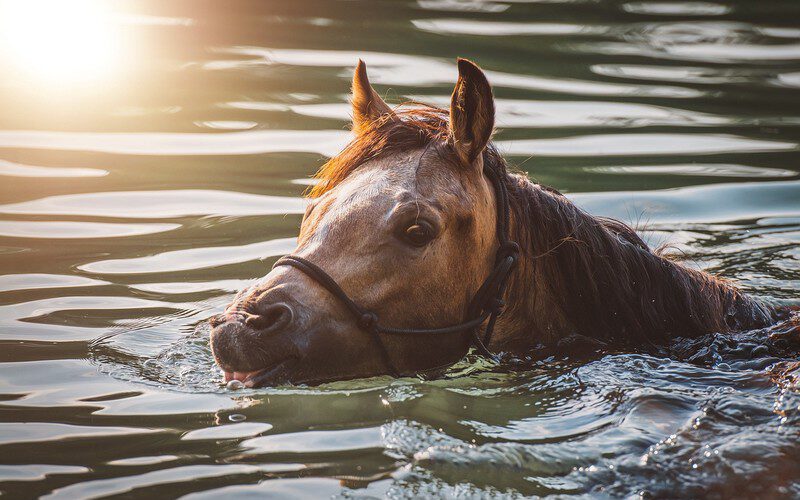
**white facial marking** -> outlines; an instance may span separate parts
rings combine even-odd
[[[316,224],[314,231],[304,243],[300,255],[312,254],[324,244],[328,235],[332,229],[354,218],[365,210],[370,210],[377,224],[386,221],[396,204],[396,199],[406,193],[416,198],[415,173],[421,152],[416,151],[399,158],[395,156],[390,159],[381,159],[368,162],[359,168],[344,182],[323,196],[331,196],[335,198]]]

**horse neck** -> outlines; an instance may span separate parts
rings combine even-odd
[[[650,250],[631,228],[621,222],[595,217],[581,210],[560,193],[534,184],[523,175],[509,175],[507,181],[511,195],[512,215],[512,235],[523,247],[523,257],[509,285],[508,301],[511,305],[498,329],[497,344],[510,346],[553,342],[572,333],[612,342],[658,343],[675,336],[694,336],[707,333],[766,326],[774,321],[772,310],[742,293],[729,283],[705,273],[685,267]]]

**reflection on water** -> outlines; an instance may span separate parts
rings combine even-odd
[[[468,56],[483,65],[496,89],[500,150],[536,181],[556,186],[588,211],[639,224],[649,244],[667,244],[677,259],[739,281],[744,288],[769,300],[798,301],[800,288],[800,5],[793,1],[491,1],[473,0],[208,2],[0,0],[0,412],[0,495],[80,498],[116,495],[207,496],[242,495],[379,497],[561,495],[689,497],[726,496],[789,498],[800,496],[800,391],[773,383],[763,369],[781,357],[761,349],[757,331],[738,339],[710,337],[700,365],[645,355],[613,354],[590,360],[509,361],[496,367],[479,360],[464,361],[441,380],[378,379],[234,392],[224,389],[208,348],[205,319],[221,310],[235,292],[265,274],[273,260],[293,247],[311,173],[347,142],[349,72],[359,57],[367,61],[376,87],[392,104],[414,99],[446,106],[455,77],[454,56]]]

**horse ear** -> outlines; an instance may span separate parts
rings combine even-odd
[[[485,75],[477,65],[468,60],[459,58],[458,63],[459,77],[451,98],[450,117],[450,134],[453,147],[462,161],[470,165],[480,156],[491,138],[494,126],[495,116],[494,102],[491,87]]]
[[[382,119],[393,121],[398,119],[392,110],[371,86],[368,77],[365,63],[360,59],[354,73],[352,87],[352,98],[353,132],[358,133],[365,128],[371,123],[377,120]]]

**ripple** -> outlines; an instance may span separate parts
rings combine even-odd
[[[181,436],[181,441],[214,440],[225,440],[246,438],[262,434],[272,429],[272,425],[267,423],[247,422],[236,423],[196,429],[188,432]]]
[[[637,127],[663,125],[698,126],[729,124],[731,118],[661,106],[632,103],[588,101],[536,101],[496,99],[498,125],[502,127],[534,128],[545,127],[560,127],[566,128],[579,127]]]
[[[383,448],[382,433],[380,427],[347,430],[327,431],[308,431],[296,434],[288,433],[259,437],[243,441],[239,444],[248,454],[287,453],[322,453],[372,449],[375,448],[379,449]]]
[[[794,88],[800,88],[800,72],[795,72],[791,73],[787,73],[781,74],[776,77],[776,83],[781,86],[789,87]]]
[[[181,224],[130,224],[114,223],[47,221],[0,221],[0,236],[29,238],[52,239],[108,238],[136,236],[170,231],[181,227]]]
[[[791,61],[800,58],[800,43],[773,43],[764,28],[743,23],[723,22],[677,22],[675,23],[652,23],[641,25],[631,25],[620,31],[619,35],[623,42],[601,42],[589,43],[577,42],[569,46],[584,52],[613,55],[628,55],[667,59],[687,60],[711,63],[731,63],[785,61]]]
[[[627,12],[636,14],[651,15],[692,16],[717,16],[727,14],[732,10],[730,6],[717,3],[685,1],[687,2],[629,2],[622,5],[622,9]]]
[[[151,106],[147,107],[143,106],[121,106],[108,112],[111,116],[122,117],[126,118],[131,117],[143,117],[151,115],[173,115],[179,113],[184,109],[180,106]]]
[[[224,464],[222,465],[192,465],[165,469],[148,472],[142,474],[103,479],[91,480],[59,488],[42,497],[48,499],[96,498],[126,494],[131,494],[140,488],[145,489],[160,485],[166,485],[192,482],[201,480],[236,475],[250,475],[257,477],[269,472],[290,471],[296,470],[302,466],[271,464],[257,465],[235,464]]]
[[[636,103],[600,101],[579,101],[503,99],[496,97],[495,102],[497,126],[504,128],[565,128],[588,127],[638,127],[664,125],[679,126],[701,126],[739,124],[738,120],[726,117],[669,107]],[[349,103],[335,103],[299,105],[288,106],[291,111],[305,116],[349,120],[351,109]],[[449,106],[449,97],[430,95],[410,96],[413,101],[423,102],[445,108]]]
[[[117,466],[124,466],[122,467],[132,466],[151,465],[169,462],[182,458],[175,455],[161,455],[159,456],[147,456],[133,457],[114,460],[107,462],[108,465]]]
[[[45,323],[39,324],[51,315],[73,311],[94,311],[95,315],[101,312],[131,310],[140,311],[152,310],[161,314],[166,310],[176,310],[181,309],[181,304],[172,303],[129,297],[99,296],[62,296],[57,297],[5,305],[0,306],[0,324],[7,330],[0,334],[1,338],[20,338],[10,336],[19,334],[27,330],[48,325]],[[56,322],[61,326],[69,326],[67,321],[60,319]],[[84,324],[90,325],[92,323],[85,320]],[[86,327],[91,331],[98,328]],[[36,340],[44,340],[41,336]]]
[[[741,68],[713,68],[697,66],[668,66],[617,64],[597,64],[591,66],[591,70],[596,74],[618,78],[679,82],[686,82],[703,84],[730,85],[752,82],[761,82],[764,76],[763,71]]]
[[[82,474],[90,472],[88,468],[81,466],[58,465],[42,464],[28,464],[24,465],[0,465],[0,482],[11,481],[40,481],[51,475],[72,474]]]
[[[343,493],[352,491],[345,487],[347,480],[324,477],[310,477],[306,478],[272,478],[253,484],[241,484],[210,489],[189,494],[183,497],[184,500],[194,500],[205,499],[214,500],[220,498],[305,498],[309,497],[324,498],[333,498],[344,497]],[[366,486],[359,485],[358,496],[366,498],[385,498],[380,491],[372,492],[374,483]]]
[[[573,439],[583,434],[597,431],[616,422],[617,418],[613,413],[607,401],[576,401],[564,400],[564,406],[570,409],[551,415],[536,415],[529,418],[516,419],[504,425],[488,425],[482,422],[471,421],[465,422],[475,429],[478,434],[495,439],[529,441],[564,440]]]
[[[169,218],[204,215],[231,216],[289,214],[304,214],[306,202],[301,198],[260,195],[223,191],[187,189],[182,190],[98,192],[55,196],[19,203],[0,205],[0,213],[10,214],[67,215],[130,218]]]
[[[98,274],[138,274],[161,273],[202,269],[240,263],[290,253],[296,246],[297,242],[296,238],[285,238],[237,246],[228,246],[197,248],[171,251],[144,257],[125,259],[116,259],[93,262],[78,267],[83,271]]]
[[[599,96],[639,96],[673,98],[695,98],[705,95],[704,91],[682,87],[666,86],[651,86],[611,83],[572,79],[558,79],[541,77],[529,75],[519,75],[485,71],[493,86],[502,86],[514,88],[580,95]]]
[[[507,10],[510,6],[508,3],[481,0],[417,0],[417,5],[421,8],[427,10],[446,11],[469,12],[500,13]]]
[[[585,167],[585,171],[607,174],[625,175],[629,174],[646,175],[669,175],[692,176],[758,178],[775,178],[796,177],[800,174],[794,171],[776,168],[771,168],[732,164],[709,164],[691,163],[693,164],[659,165],[635,166],[634,165],[601,167]]]
[[[198,127],[219,130],[247,130],[252,129],[258,126],[258,123],[253,121],[199,121],[195,123]]]
[[[86,426],[39,422],[17,422],[13,423],[0,423],[0,444],[45,442],[69,439],[84,438],[95,439],[101,437],[130,435],[135,434],[148,434],[159,430],[128,427]]]
[[[66,275],[42,274],[31,273],[33,274],[10,274],[0,275],[0,292],[42,289],[96,286],[100,286],[108,284],[108,282],[80,276]]]
[[[98,376],[98,369],[84,359],[59,359],[41,361],[4,363],[0,364],[0,376],[4,382],[2,394],[25,394],[23,398],[13,401],[14,407],[44,408],[48,411],[56,407],[90,408],[94,415],[131,416],[138,419],[148,415],[187,415],[236,408],[237,404],[229,398],[213,394],[169,392],[151,390],[140,384],[133,387],[138,391],[129,397],[108,399],[109,394],[130,394],[133,385],[108,376]],[[53,340],[62,341],[67,339],[43,339],[43,341]],[[43,372],[49,376],[43,377]]]
[[[669,224],[672,231],[682,224],[693,223],[727,222],[739,220],[750,220],[766,217],[797,216],[800,212],[800,181],[775,181],[767,183],[747,183],[721,184],[665,190],[594,193],[577,193],[569,196],[579,205],[593,214],[608,216],[625,221],[642,215],[652,224]],[[729,202],[736,199],[736,203]]]
[[[252,101],[232,101],[223,103],[219,106],[234,109],[241,109],[257,111],[282,112],[290,111],[293,108],[288,104],[272,102]]]
[[[126,24],[144,26],[178,26],[187,27],[195,25],[196,21],[192,18],[184,17],[164,16],[160,16],[141,14],[121,14],[115,17],[116,21]]]
[[[215,133],[106,133],[0,130],[0,147],[74,151],[85,151],[118,154],[139,155],[188,155],[192,156],[209,155],[242,155],[284,152],[306,152],[332,156],[342,149],[351,136],[349,132],[334,130],[264,130],[241,132]]]
[[[754,62],[775,61],[792,61],[800,58],[800,44],[771,45],[740,44],[727,46],[716,44],[689,44],[670,47],[669,54],[677,58],[714,62],[737,62],[750,61]]]
[[[195,294],[201,292],[215,291],[233,293],[244,288],[253,282],[253,280],[244,280],[232,279],[207,282],[175,282],[165,283],[163,282],[128,285],[130,288],[147,292],[170,295],[177,294]],[[2,290],[2,282],[0,279],[0,290]]]
[[[609,29],[604,26],[593,26],[582,24],[548,23],[522,23],[500,22],[480,21],[461,19],[425,19],[423,20],[412,20],[413,25],[420,30],[440,34],[459,34],[492,36],[541,35],[545,36],[562,35],[593,35],[605,33]]]
[[[47,178],[96,177],[100,177],[108,175],[108,171],[99,169],[89,168],[47,167],[27,165],[12,162],[4,160],[0,160],[0,176]]]
[[[502,153],[522,156],[535,155],[562,157],[603,156],[672,155],[768,152],[797,150],[798,145],[794,143],[762,140],[727,134],[674,134],[644,133],[642,134],[607,134],[587,135],[550,139],[508,140],[496,142]]]

